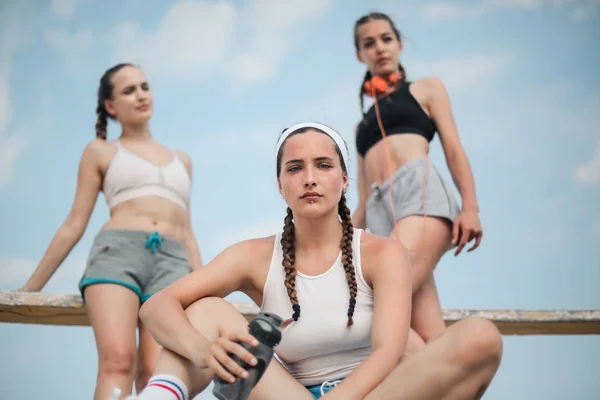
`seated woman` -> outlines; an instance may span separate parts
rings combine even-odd
[[[345,196],[348,185],[348,151],[339,133],[321,124],[305,123],[293,126],[282,133],[277,146],[277,173],[279,190],[288,205],[283,231],[273,236],[244,241],[227,248],[203,268],[183,277],[148,300],[140,309],[140,317],[162,348],[151,381],[137,398],[141,400],[187,400],[202,392],[216,375],[226,380],[246,377],[246,372],[227,355],[234,354],[252,365],[252,355],[240,346],[239,341],[256,346],[255,339],[247,333],[247,321],[241,313],[223,298],[234,291],[243,291],[265,312],[277,314],[285,320],[280,344],[274,348],[279,360],[274,358],[251,394],[251,399],[310,399],[324,397],[328,399],[471,399],[481,395],[495,374],[501,358],[501,337],[493,324],[485,320],[473,318],[456,323],[411,356],[404,358],[410,330],[412,292],[410,258],[399,241],[368,233],[353,227]]]

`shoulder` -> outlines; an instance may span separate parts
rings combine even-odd
[[[192,160],[190,156],[185,152],[181,150],[175,150],[175,152],[180,159],[186,164],[192,165]]]
[[[361,234],[361,263],[364,275],[367,282],[371,283],[374,278],[381,274],[388,275],[389,269],[396,269],[410,266],[410,258],[407,250],[400,241],[390,238],[365,232]]]
[[[191,157],[185,152],[181,150],[175,150],[175,152],[177,155],[181,160],[189,171],[191,171],[193,162],[192,161]]]
[[[416,84],[420,86],[426,87],[430,89],[434,90],[442,88],[445,88],[445,85],[441,78],[434,76],[427,76],[429,77],[424,77],[420,79],[413,82],[413,84]]]
[[[105,140],[101,139],[96,139],[87,143],[82,153],[82,160],[92,160],[99,161],[103,159],[109,152],[114,152],[117,147],[109,143]]]
[[[361,236],[361,254],[364,260],[371,264],[375,262],[383,261],[390,258],[399,257],[403,258],[407,255],[407,251],[400,241],[391,238],[373,234],[364,231]]]
[[[428,77],[425,77],[413,82],[413,85],[416,85],[427,93],[428,97],[437,97],[441,95],[446,95],[447,91],[446,86],[442,80],[439,77],[432,76]]]
[[[105,140],[101,139],[95,139],[89,142],[88,142],[84,149],[84,153],[89,153],[93,154],[96,153],[101,152],[106,149],[106,147],[108,144]]]
[[[231,247],[235,247],[236,251],[243,255],[262,256],[266,255],[270,258],[275,242],[275,235],[271,235],[271,236],[256,238],[247,239],[236,243]]]
[[[275,235],[265,237],[246,239],[247,240],[240,241],[226,248],[223,252],[234,258],[245,261],[244,264],[252,266],[262,265],[266,262],[270,262],[272,256],[275,243]]]

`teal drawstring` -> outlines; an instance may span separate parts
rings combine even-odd
[[[163,242],[158,233],[159,232],[154,232],[148,239],[145,244],[146,249],[147,248],[151,248],[152,253],[156,252],[157,248],[158,246],[158,248],[162,247]]]

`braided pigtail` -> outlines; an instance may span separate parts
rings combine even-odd
[[[401,86],[406,83],[407,79],[406,78],[406,73],[404,67],[400,64],[402,63],[398,63],[398,66],[400,74],[400,78],[398,82],[397,82],[399,86]]]
[[[367,115],[364,111],[364,91],[365,83],[369,81],[372,77],[371,72],[367,70],[364,77],[360,87],[359,96],[360,106],[362,116],[363,114],[363,118]]]
[[[355,309],[357,293],[357,287],[355,269],[353,263],[353,257],[352,246],[354,229],[351,220],[351,213],[347,205],[345,196],[343,193],[338,204],[338,212],[341,218],[343,229],[343,234],[341,244],[342,256],[342,260],[349,288],[350,295],[348,312],[347,314],[348,318],[347,327],[353,326],[353,317]]]
[[[97,120],[95,125],[96,135],[98,139],[107,140],[107,128],[108,118],[114,119],[116,118],[107,112],[105,105],[105,101],[113,98],[113,92],[114,86],[112,79],[115,73],[125,66],[134,66],[133,64],[127,63],[120,63],[108,69],[101,78],[97,94],[97,109],[96,107]]]
[[[300,308],[295,287],[296,274],[295,263],[295,251],[293,214],[289,206],[287,209],[287,214],[284,220],[284,229],[281,238],[281,243],[283,255],[283,259],[282,264],[285,270],[286,276],[285,281],[285,285],[287,289],[288,295],[292,304],[293,312],[292,318],[285,321],[284,322],[282,327],[285,327],[293,321],[297,321],[300,315]]]
[[[97,115],[97,119],[95,127],[96,132],[96,136],[98,139],[107,140],[107,130],[108,114],[103,104],[98,104],[96,111]]]

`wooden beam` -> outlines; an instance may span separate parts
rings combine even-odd
[[[470,317],[480,317],[492,320],[504,335],[569,335],[600,334],[600,310],[463,310],[447,309],[443,311],[446,324],[450,325],[462,319]],[[0,291],[0,322],[9,323],[74,326],[89,326],[89,321],[81,296],[70,294],[27,293]],[[259,312],[258,307],[252,303],[246,302],[231,302],[249,321]]]

